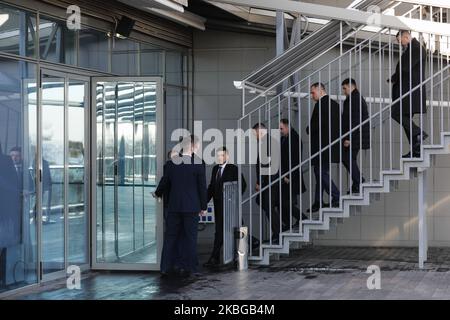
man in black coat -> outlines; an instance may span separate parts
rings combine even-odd
[[[425,80],[425,70],[427,53],[425,49],[418,40],[412,37],[409,31],[403,30],[397,34],[397,39],[404,50],[398,63],[394,75],[389,79],[392,84],[392,94],[393,104],[391,110],[391,117],[403,126],[406,136],[412,147],[412,151],[402,157],[420,157],[421,134],[424,141],[429,135],[420,129],[411,119],[415,114],[426,113],[426,88],[425,84],[421,85],[419,84]],[[399,98],[407,93],[406,97]]]
[[[192,135],[183,139],[182,146],[183,151],[181,155],[176,155],[167,165],[165,174],[170,192],[170,196],[168,204],[168,212],[166,221],[167,227],[166,235],[164,239],[163,252],[164,254],[161,259],[161,272],[163,276],[167,276],[173,269],[180,241],[183,247],[181,261],[182,275],[187,275],[198,272],[197,257],[197,236],[199,215],[205,215],[207,208],[207,195],[205,165],[203,161],[195,155],[199,147],[199,139]]]
[[[229,182],[238,181],[238,168],[235,164],[229,163],[229,153],[225,146],[216,150],[216,158],[217,163],[213,168],[207,194],[207,203],[213,198],[215,218],[215,234],[213,250],[209,259],[204,265],[206,267],[212,267],[220,264],[220,251],[223,244],[223,184]],[[242,193],[244,193],[247,186],[244,178],[242,175]]]
[[[323,197],[323,190],[330,194],[331,188],[331,203],[332,207],[338,207],[339,203],[340,193],[333,180],[330,187],[330,167],[331,163],[340,163],[340,141],[336,141],[339,137],[340,108],[338,103],[330,98],[326,92],[325,87],[322,83],[314,83],[311,87],[311,97],[316,103],[310,121],[310,125],[307,129],[311,140],[311,156],[318,153],[312,160],[316,179],[315,200],[311,207],[307,212],[314,212],[319,210],[320,208],[329,205],[320,202]],[[333,141],[334,143],[330,146]]]
[[[256,201],[264,212],[268,221],[271,221],[272,243],[277,243],[279,240],[280,227],[279,218],[275,209],[279,207],[279,183],[273,183],[271,187],[267,188],[261,192],[260,191],[278,178],[278,172],[274,173],[268,168],[272,165],[269,160],[271,155],[271,148],[268,141],[270,138],[267,134],[267,127],[262,123],[256,123],[252,128],[258,142],[256,170],[256,179],[255,190],[258,194],[256,197]],[[260,156],[259,149],[263,152]]]
[[[15,168],[12,160],[9,156],[3,155],[0,151],[0,288],[6,285],[6,281],[7,249],[20,243],[21,239],[21,224],[20,199],[20,193],[18,181]]]
[[[357,195],[360,191],[360,184],[364,183],[365,179],[361,175],[357,161],[358,154],[361,149],[370,149],[370,125],[369,121],[360,126],[361,123],[369,118],[367,105],[365,99],[358,90],[354,79],[345,79],[342,83],[342,89],[346,98],[343,105],[342,122],[342,135],[345,135],[342,140],[342,161],[347,170],[351,174],[352,182],[351,193],[356,193]]]
[[[281,176],[292,170],[292,172],[281,179],[282,205],[282,214],[283,230],[290,229],[290,208],[292,202],[292,216],[296,218],[296,221],[293,227],[299,226],[300,214],[300,210],[297,206],[297,197],[300,193],[300,175],[301,177],[302,194],[306,191],[303,177],[301,174],[301,167],[294,170],[291,169],[299,166],[301,157],[300,146],[303,151],[303,146],[298,134],[289,124],[289,119],[280,119],[281,151]],[[303,219],[307,217],[302,214]]]

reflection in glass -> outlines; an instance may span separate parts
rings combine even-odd
[[[35,57],[35,49],[34,40],[36,36],[36,18],[34,14],[16,9],[2,4],[0,4],[0,51],[13,54],[30,57]],[[22,30],[26,30],[26,32],[21,32]]]
[[[36,66],[29,63],[0,58],[0,117],[0,275],[0,292],[13,289],[37,282],[36,217],[36,210],[34,157],[36,142]]]
[[[65,181],[64,168],[64,100],[64,93],[65,79],[49,76],[44,74],[42,81],[42,171],[43,178],[42,187],[42,251],[43,274],[63,270],[65,266],[65,239],[64,212],[65,202],[64,185]]]
[[[139,66],[138,61],[138,52],[139,44],[133,40],[125,39],[114,39],[112,46],[112,73],[120,75],[137,75]]]
[[[41,59],[58,63],[63,63],[71,65],[76,65],[76,51],[77,31],[68,29],[65,21],[54,20],[40,16],[39,35],[39,39],[40,55]]]
[[[86,68],[98,70],[106,72],[108,71],[108,65],[109,43],[109,39],[106,33],[94,30],[88,29],[81,29],[79,32],[79,66]]]
[[[97,203],[97,223],[97,261],[109,263],[156,263],[157,256],[156,235],[156,201],[149,195],[155,189],[156,171],[156,84],[152,82],[105,82],[97,84],[97,165],[104,175],[97,178]]]
[[[88,253],[87,242],[88,236],[87,232],[88,222],[88,217],[86,193],[86,176],[85,159],[86,155],[85,128],[86,96],[87,82],[76,80],[69,80],[68,87],[68,168],[68,264],[83,264],[88,262],[87,251]]]

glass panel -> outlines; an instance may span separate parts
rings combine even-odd
[[[134,76],[138,75],[138,67],[139,69],[138,60],[138,48],[139,44],[131,40],[124,40],[114,38],[112,45],[112,73],[119,75],[125,75]]]
[[[141,48],[140,59],[141,66],[140,67],[141,75],[146,76],[163,76],[163,52],[159,49],[152,46],[144,43],[145,44],[141,44]]]
[[[86,96],[87,82],[76,80],[69,80],[68,87],[68,153],[68,164],[69,168],[68,179],[68,210],[69,214],[68,219],[68,264],[83,264],[88,262],[87,254],[88,224],[88,218],[86,190],[87,185],[86,182],[85,159],[86,153],[85,128]]]
[[[0,4],[0,51],[12,54],[31,57],[35,57],[35,42],[34,42],[36,35],[36,19],[35,15],[28,12],[19,10]]]
[[[183,85],[183,57],[180,52],[170,51],[166,51],[166,83],[176,85]]]
[[[20,287],[37,282],[36,212],[34,156],[36,149],[36,111],[36,66],[32,64],[0,58],[0,117],[0,275],[0,292]]]
[[[134,230],[134,212],[133,189],[134,180],[133,151],[133,124],[134,96],[135,92],[133,83],[119,83],[117,93],[118,100],[117,105],[117,115],[118,123],[117,127],[118,133],[118,155],[118,226],[119,248],[119,257],[124,256],[133,251],[134,247],[133,242]]]
[[[64,64],[76,65],[76,49],[77,31],[68,29],[65,21],[58,21],[47,18],[41,16],[39,28],[39,37],[40,55],[41,59]]]
[[[108,71],[109,55],[109,37],[105,33],[93,30],[85,29],[79,30],[79,66],[86,68],[92,69],[99,70],[106,72]]]
[[[42,84],[42,174],[42,218],[43,222],[42,231],[42,252],[43,274],[64,270],[65,241],[64,236],[64,208],[65,202],[64,185],[65,181],[64,172],[64,93],[65,79],[43,75]]]
[[[103,161],[101,168],[105,177],[97,177],[97,202],[101,202],[97,207],[97,261],[109,263],[141,263],[156,264],[157,260],[156,231],[156,201],[149,195],[155,189],[156,179],[156,84],[152,82],[104,82],[97,85],[97,166]],[[114,176],[114,165],[116,165],[116,176]]]
[[[155,213],[156,211],[156,200],[148,196],[155,191],[157,182],[157,157],[156,150],[157,142],[156,131],[157,127],[156,110],[156,91],[157,87],[153,84],[144,84],[144,126],[143,149],[143,164],[144,186],[144,200],[144,244],[153,248],[152,252],[151,261],[157,262],[157,236],[156,231],[157,221]]]
[[[102,176],[98,178],[97,198],[101,204],[101,208],[97,207],[97,223],[97,257],[99,262],[114,261],[117,257],[116,219],[115,210],[116,203],[115,180],[114,168],[116,164],[115,158],[116,111],[116,97],[115,93],[116,87],[115,83],[103,83],[97,85],[97,126],[102,128],[100,132],[97,132],[97,164]]]
[[[184,89],[177,87],[169,86],[169,84],[166,88],[166,99],[165,116],[166,120],[165,133],[166,137],[170,137],[173,131],[180,128],[183,128],[183,100],[184,102],[183,95]],[[170,150],[176,143],[166,139],[166,150]]]

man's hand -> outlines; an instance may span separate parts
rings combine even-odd
[[[348,148],[350,145],[350,141],[349,140],[345,140],[343,144],[344,146],[344,147]]]
[[[287,184],[289,184],[290,180],[286,177],[284,177],[284,182]]]
[[[203,216],[206,215],[207,211],[206,210],[202,210],[199,212],[199,216]]]
[[[260,189],[260,187],[258,183],[256,183],[255,187],[255,191],[257,191],[257,193]]]
[[[153,198],[157,198],[156,194],[154,193],[156,192],[151,192],[151,194]]]

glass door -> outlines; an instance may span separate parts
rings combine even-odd
[[[93,129],[93,158],[92,162],[95,166],[96,180],[92,187],[95,202],[93,216],[93,269],[144,270],[158,270],[162,241],[162,213],[162,205],[151,196],[162,173],[162,163],[164,159],[162,93],[161,79],[144,77],[134,78],[116,77],[112,78],[92,78]]]
[[[67,74],[49,70],[41,70],[41,89],[38,164],[39,168],[39,211],[40,230],[39,234],[40,252],[40,265],[42,280],[48,280],[65,274],[68,265],[88,265],[88,241],[89,237],[88,228],[88,189],[86,166],[87,168],[87,136],[88,96],[89,80]]]

